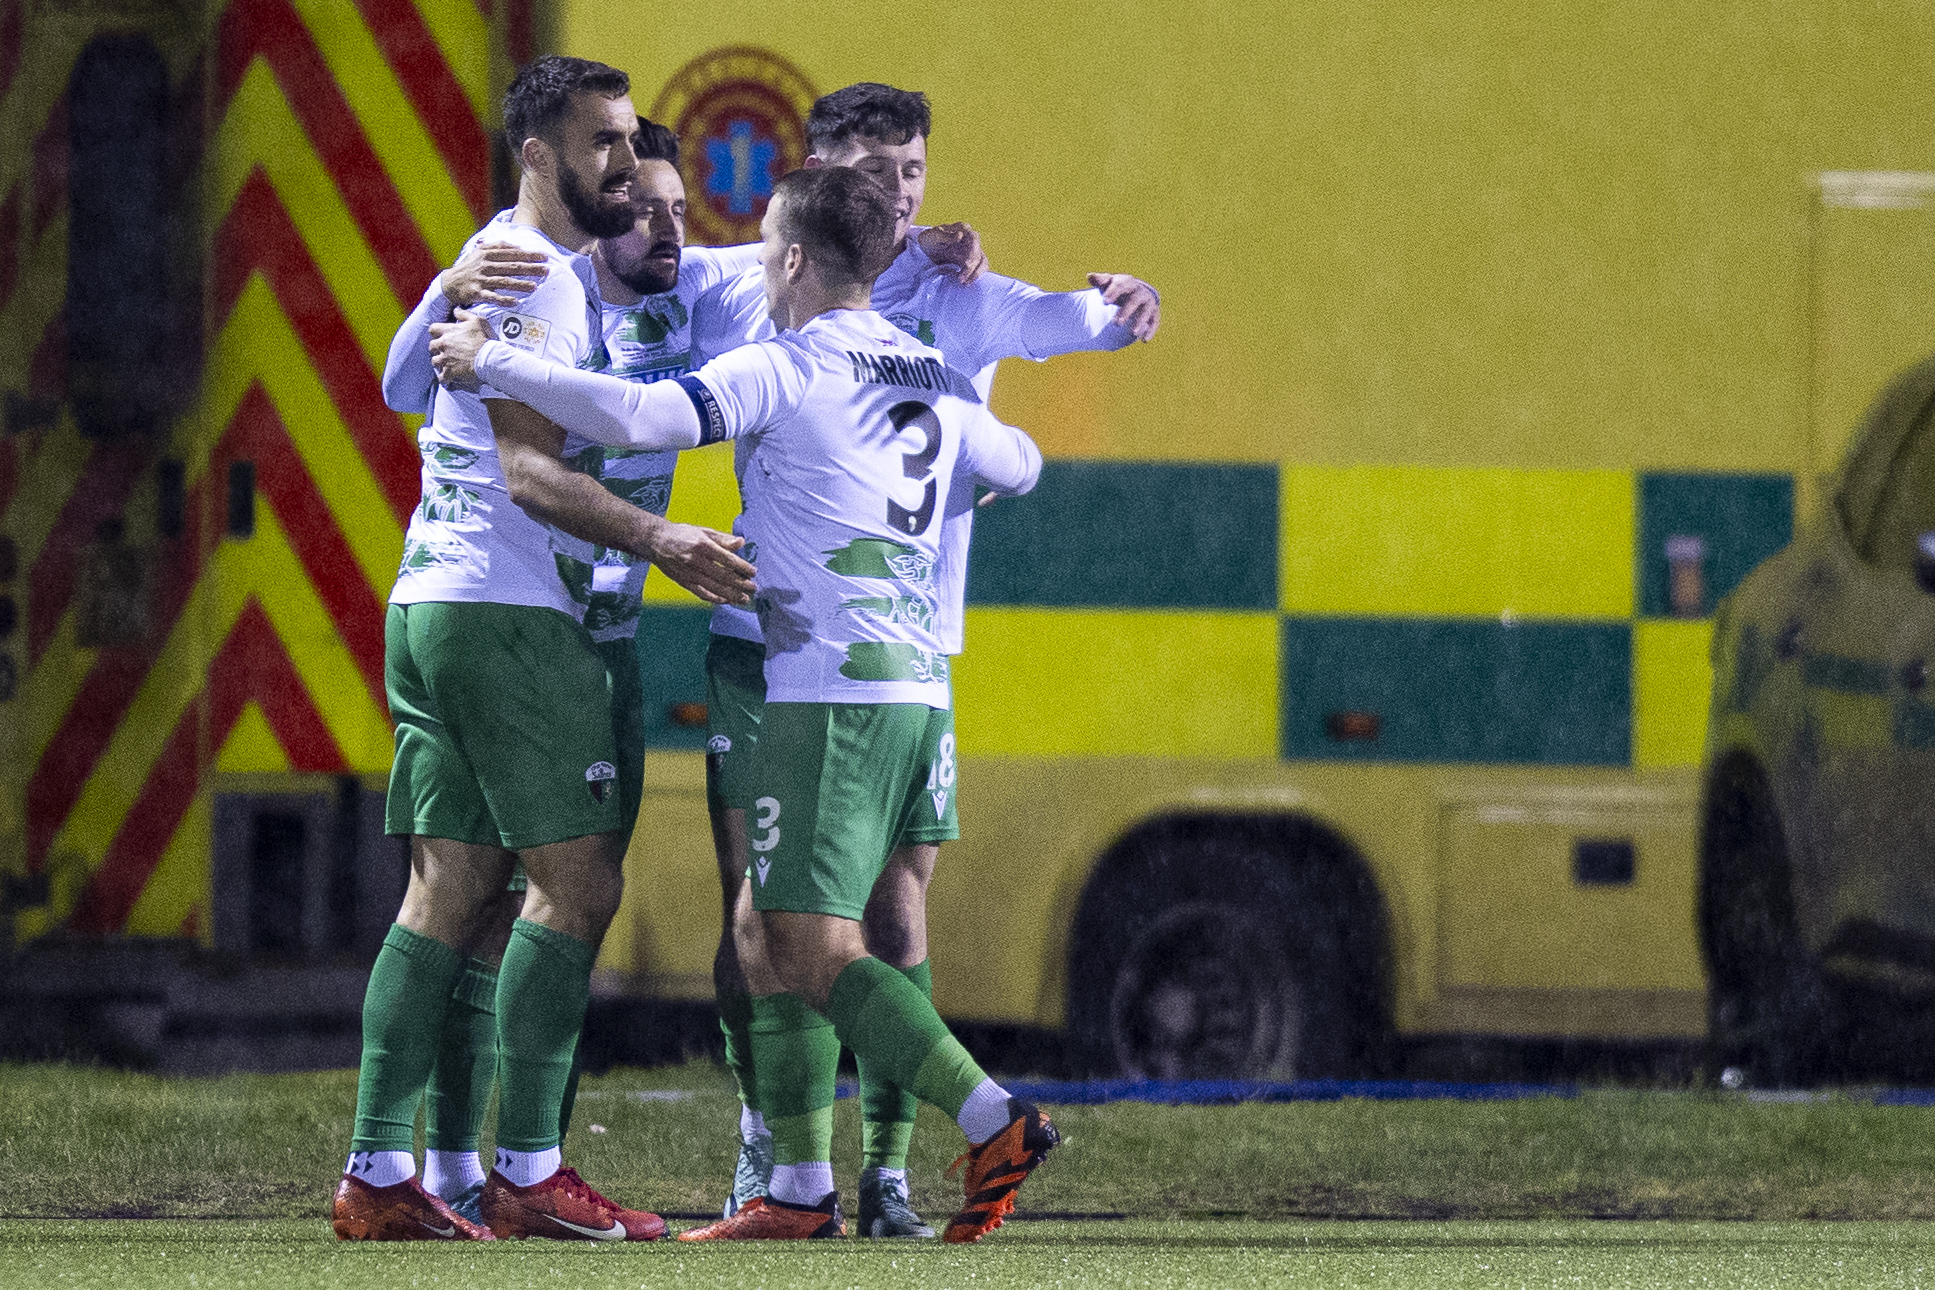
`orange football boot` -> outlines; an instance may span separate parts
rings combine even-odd
[[[341,1240],[412,1240],[487,1241],[495,1239],[491,1230],[455,1214],[440,1198],[424,1190],[416,1177],[380,1189],[346,1173],[333,1196],[332,1229]]]
[[[964,1177],[965,1206],[949,1220],[942,1236],[946,1243],[974,1243],[999,1226],[1014,1209],[1014,1197],[1019,1187],[1060,1141],[1059,1134],[1046,1114],[1030,1103],[1011,1097],[1008,1104],[1012,1120],[1003,1130],[957,1159],[949,1171],[950,1177],[966,1166]]]
[[[519,1187],[494,1168],[488,1176],[480,1201],[480,1209],[493,1232],[504,1238],[535,1238],[621,1242],[659,1240],[666,1232],[665,1220],[653,1213],[623,1209],[586,1184],[572,1167],[562,1167],[546,1179],[527,1187]]]
[[[846,1228],[837,1193],[830,1193],[816,1206],[809,1207],[775,1200],[769,1196],[755,1197],[743,1203],[733,1215],[680,1233],[678,1239],[682,1241],[825,1239],[845,1237]]]

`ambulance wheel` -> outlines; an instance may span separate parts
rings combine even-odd
[[[1081,900],[1070,942],[1068,1031],[1077,1064],[1094,1073],[1132,1079],[1299,1079],[1374,1074],[1388,1057],[1390,1034],[1383,982],[1383,908],[1368,875],[1347,851],[1303,822],[1202,815],[1159,819],[1133,832],[1100,861]]]

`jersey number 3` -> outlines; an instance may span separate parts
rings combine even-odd
[[[889,527],[914,537],[924,533],[932,522],[937,501],[937,482],[933,476],[932,468],[942,449],[942,424],[930,406],[916,401],[907,401],[894,405],[887,414],[896,434],[909,429],[921,430],[926,442],[919,452],[903,454],[902,468],[905,478],[926,481],[922,502],[918,508],[911,511],[889,498],[887,516]]]

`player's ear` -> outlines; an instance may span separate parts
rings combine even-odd
[[[789,281],[797,281],[803,272],[805,260],[803,246],[798,243],[791,243],[786,249],[783,265],[786,276]]]
[[[802,169],[811,170],[822,168],[827,164],[815,154],[809,153],[802,164]]]
[[[521,167],[525,170],[544,175],[549,172],[554,155],[550,146],[535,134],[526,138],[520,148],[519,153]]]

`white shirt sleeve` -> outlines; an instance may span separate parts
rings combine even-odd
[[[695,368],[737,348],[758,341],[772,339],[776,334],[767,311],[763,273],[756,264],[750,270],[719,283],[701,295],[693,305],[690,358]]]
[[[966,287],[942,288],[935,303],[947,311],[942,326],[961,318],[940,340],[953,362],[976,369],[1002,358],[1017,357],[1039,361],[1065,353],[1120,350],[1134,341],[1131,331],[1112,323],[1118,307],[1104,303],[1099,289],[1054,293],[990,272]],[[948,349],[948,339],[965,335],[978,337],[981,349],[971,357]]]
[[[1038,480],[1042,464],[1040,449],[1025,432],[1000,421],[984,407],[976,407],[964,425],[961,451],[956,469],[956,478],[967,477],[1007,495],[1022,495],[1032,490]],[[951,489],[949,510],[953,510],[957,489]]]
[[[476,358],[476,374],[487,387],[542,414],[560,427],[605,446],[659,451],[695,447],[701,442],[703,422],[685,380],[641,383],[544,360],[497,339],[483,345]]]
[[[763,243],[752,242],[726,247],[687,247],[682,251],[681,279],[689,272],[695,276],[697,290],[702,293],[720,282],[736,277],[758,265]]]
[[[702,431],[702,442],[737,439],[768,429],[786,419],[804,400],[811,378],[811,362],[794,347],[783,342],[771,341],[741,346],[708,362],[682,381],[702,387],[705,394],[694,392],[693,401],[709,424]]]
[[[437,383],[428,350],[429,329],[432,324],[450,321],[452,306],[442,293],[442,273],[432,280],[420,302],[399,328],[390,345],[382,378],[382,391],[386,405],[396,412],[428,415]]]

